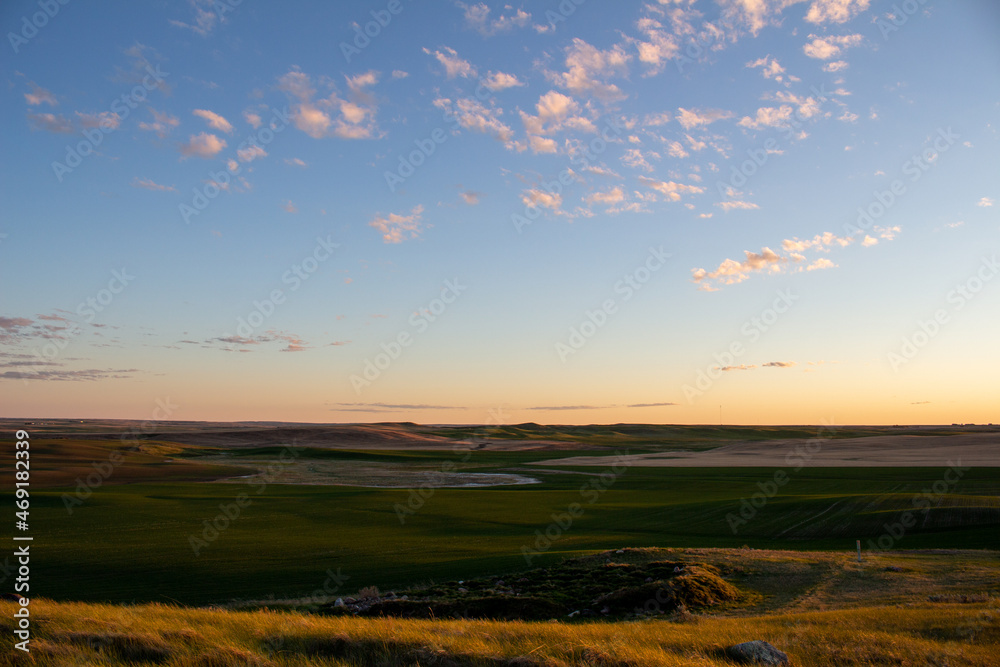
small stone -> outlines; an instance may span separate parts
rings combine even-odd
[[[343,598],[337,598],[334,604],[334,607],[342,607],[346,606],[344,601]]]
[[[726,651],[728,657],[742,664],[754,664],[784,667],[790,664],[787,655],[770,644],[761,640],[754,640],[729,647]]]

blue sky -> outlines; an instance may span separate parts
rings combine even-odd
[[[1000,9],[992,2],[825,0],[479,3],[448,2],[271,3],[192,2],[4,3],[4,158],[0,167],[2,276],[0,386],[5,416],[149,418],[160,399],[175,403],[174,419],[471,422],[716,422],[749,423],[936,423],[996,421],[997,323],[997,120],[1000,109]]]

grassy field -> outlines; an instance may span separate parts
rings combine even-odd
[[[114,424],[45,424],[32,441],[31,495],[33,652],[27,659],[6,650],[0,664],[136,666],[436,665],[549,666],[727,665],[726,645],[761,638],[788,652],[796,665],[995,665],[1000,569],[1000,468],[969,468],[957,475],[941,467],[758,468],[582,467],[537,464],[592,451],[603,454],[703,450],[734,442],[774,440],[782,452],[815,429],[659,426],[450,428],[395,424],[344,427],[174,424],[160,433],[133,424],[134,439],[120,440]],[[330,605],[337,597],[377,601],[374,612],[435,618],[358,618]],[[829,437],[886,437],[887,428],[844,428]],[[490,483],[498,475],[535,483],[459,488],[434,487]],[[673,591],[670,605],[639,597],[665,586]],[[0,581],[9,587],[15,563],[9,555],[0,564]],[[949,429],[910,429],[909,435],[947,435]],[[855,539],[864,542],[862,563],[856,562]],[[578,602],[586,617],[565,617]],[[441,619],[455,613],[487,620]],[[525,617],[562,622],[526,622]]]
[[[552,452],[515,452],[337,451],[302,448],[288,458],[297,464],[335,460],[404,463],[440,470],[450,463],[460,470],[483,472],[514,471],[542,480],[541,484],[489,488],[412,490],[282,484],[281,450],[247,449],[231,456],[232,464],[222,469],[179,458],[179,450],[152,443],[149,449],[130,456],[161,457],[134,467],[121,465],[86,497],[70,485],[32,493],[32,526],[36,534],[35,591],[52,599],[127,602],[170,601],[193,604],[302,596],[323,584],[328,569],[350,575],[349,588],[375,585],[385,590],[430,580],[457,579],[488,573],[515,571],[592,551],[623,546],[737,547],[854,550],[855,539],[891,542],[891,548],[1000,548],[1000,469],[970,469],[950,491],[915,510],[923,491],[942,479],[942,469],[804,469],[791,475],[788,482],[744,523],[734,525],[742,503],[774,479],[774,469],[631,468],[616,475],[611,469],[553,469],[532,467],[532,461],[552,457]],[[272,473],[231,483],[146,482],[149,469],[205,476],[254,473],[238,464],[241,458],[256,459],[268,453],[274,461]],[[899,521],[910,510],[918,522],[898,537],[886,536],[886,527]],[[87,450],[86,456],[100,460],[99,452]],[[577,503],[578,516],[568,516]]]
[[[974,552],[880,555],[859,566],[843,554],[732,550],[629,550],[591,556],[592,568],[606,567],[611,558],[617,567],[665,559],[715,564],[741,589],[758,593],[755,603],[721,611],[652,613],[630,621],[538,622],[449,619],[421,620],[414,619],[335,617],[271,609],[248,611],[194,609],[162,604],[110,605],[32,600],[36,633],[30,657],[0,652],[0,665],[34,664],[40,667],[154,665],[185,667],[278,667],[336,665],[429,665],[509,667],[560,667],[574,665],[613,667],[733,665],[724,655],[726,646],[754,639],[766,640],[787,653],[795,666],[914,665],[993,666],[1000,647],[1000,559],[996,553]],[[11,636],[11,602],[0,603],[4,637]]]

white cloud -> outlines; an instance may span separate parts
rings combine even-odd
[[[279,79],[279,89],[298,102],[292,105],[292,119],[297,128],[314,138],[333,136],[345,139],[367,139],[377,135],[376,115],[377,108],[375,97],[366,89],[378,82],[378,74],[373,71],[345,77],[348,93],[344,98],[335,89],[326,98],[314,99],[316,93],[309,76],[294,68]]]
[[[627,166],[636,169],[641,169],[648,172],[653,171],[653,165],[645,158],[648,156],[658,160],[661,157],[657,153],[650,151],[645,154],[639,149],[632,148],[626,150],[624,154],[620,157],[621,162]]]
[[[470,190],[460,192],[460,196],[466,204],[471,206],[479,204],[483,193],[478,192]]]
[[[828,22],[839,23],[844,23],[861,12],[867,10],[870,4],[870,0],[814,0],[808,11],[805,20],[812,23],[820,24]]]
[[[468,26],[476,30],[485,36],[491,36],[499,32],[505,32],[517,27],[522,28],[529,25],[532,15],[521,9],[515,11],[508,5],[503,8],[511,12],[505,16],[502,12],[494,19],[490,17],[491,9],[484,3],[469,5],[458,1],[458,6],[464,8],[464,17]]]
[[[689,154],[681,143],[677,141],[673,141],[668,143],[668,154],[673,157],[678,158],[683,158],[688,156]]]
[[[825,232],[805,241],[795,238],[782,241],[782,254],[764,246],[759,253],[744,251],[745,259],[741,261],[726,258],[715,270],[710,272],[702,268],[692,269],[692,280],[699,285],[699,289],[707,291],[716,291],[720,286],[736,284],[745,281],[754,273],[772,273],[812,271],[837,267],[836,263],[825,257],[819,257],[808,263],[804,252],[814,252],[827,253],[834,248],[844,248],[860,240],[861,246],[868,247],[877,244],[878,240],[868,235],[861,237],[840,237],[830,232]],[[872,231],[883,239],[892,240],[899,231],[900,227],[883,228],[875,226]]]
[[[509,88],[523,86],[524,84],[514,75],[501,72],[490,72],[482,84],[490,90],[496,92]]]
[[[259,128],[262,124],[262,119],[260,115],[256,113],[249,111],[244,111],[243,116],[247,123],[251,125],[255,129]]]
[[[295,206],[291,200],[287,200],[282,206],[283,210],[291,214],[295,214],[299,212],[298,208]]]
[[[787,251],[800,252],[808,250],[816,250],[822,252],[826,252],[831,248],[835,246],[840,247],[846,247],[855,241],[852,237],[839,237],[829,231],[822,234],[817,234],[810,240],[799,240],[797,237],[793,239],[785,239],[782,244],[783,249]]]
[[[794,110],[791,106],[783,105],[780,107],[762,107],[757,110],[756,116],[752,118],[748,116],[741,119],[738,124],[743,127],[758,129],[762,127],[779,127],[787,125],[792,116]]]
[[[758,209],[759,207],[757,204],[740,200],[730,200],[728,201],[718,202],[716,205],[720,207],[727,212],[737,209],[744,210]]]
[[[637,48],[639,61],[649,66],[651,73],[660,72],[665,62],[675,57],[680,50],[680,45],[676,36],[664,30],[662,24],[654,19],[646,17],[639,20],[636,25],[646,40],[637,39],[631,40]]]
[[[639,182],[667,197],[670,201],[679,201],[682,194],[699,194],[705,191],[705,187],[681,184],[673,181],[664,182],[642,176],[639,176]]]
[[[523,192],[521,198],[523,204],[529,207],[533,206],[546,208],[554,212],[559,212],[562,204],[562,199],[561,195],[534,188]]]
[[[678,108],[677,120],[686,130],[703,125],[708,125],[719,120],[727,119],[732,117],[733,113],[729,111],[715,109],[695,110],[690,110],[682,108]]]
[[[301,167],[303,168],[307,167],[307,163],[299,158],[287,158],[283,161],[288,165]]]
[[[670,114],[666,112],[661,112],[663,113],[651,114],[646,116],[643,121],[643,125],[648,126],[658,126],[663,125],[669,122],[671,118]]]
[[[809,271],[825,269],[830,268],[835,268],[836,266],[832,261],[826,258],[819,258],[805,268]]]
[[[697,283],[704,283],[699,287],[707,290],[712,288],[710,281],[715,281],[723,285],[737,284],[748,279],[751,272],[764,272],[777,273],[781,271],[782,265],[792,261],[789,257],[780,255],[766,246],[758,253],[744,250],[745,258],[742,262],[731,259],[725,259],[714,271],[709,272],[704,269],[692,269],[692,280]]]
[[[468,78],[475,76],[477,72],[476,68],[467,61],[459,57],[456,51],[449,47],[445,46],[443,51],[434,51],[424,48],[423,52],[429,55],[433,55],[445,69],[447,78],[451,79],[457,76]]]
[[[408,72],[401,70],[395,69],[392,73],[392,79],[401,79],[405,78],[409,76]]]
[[[234,128],[230,122],[220,115],[209,110],[199,109],[195,109],[193,114],[206,120],[211,128],[217,130],[227,133],[232,133]]]
[[[558,150],[558,144],[554,139],[533,135],[528,136],[528,145],[532,152],[537,154],[542,153],[556,153]]]
[[[584,199],[589,203],[601,203],[610,205],[622,202],[625,198],[623,188],[615,186],[612,190],[605,192],[595,192]]]
[[[851,34],[853,35],[833,36],[820,38],[814,35],[808,37],[813,40],[803,47],[803,52],[808,56],[815,59],[828,60],[837,56],[845,49],[859,45],[863,39],[860,34]]]
[[[473,98],[465,98],[455,101],[445,98],[440,98],[433,101],[433,105],[443,110],[450,110],[461,126],[467,129],[494,136],[508,148],[513,148],[513,130],[500,120],[502,109],[495,107],[488,107],[478,100]]]
[[[565,72],[561,73],[546,71],[546,76],[555,83],[578,95],[597,97],[603,99],[620,99],[624,97],[619,88],[613,84],[608,83],[604,80],[616,74],[624,74],[627,70],[627,64],[631,57],[625,53],[620,45],[616,45],[607,50],[602,51],[579,38],[574,38],[572,44],[566,48]]]
[[[749,68],[761,68],[761,75],[768,79],[774,79],[778,81],[782,81],[782,75],[785,71],[785,68],[781,66],[777,60],[768,55],[757,60],[745,64]]]
[[[412,209],[408,215],[394,214],[383,217],[377,215],[368,225],[381,232],[384,243],[400,243],[404,240],[418,238],[423,230],[422,221],[423,205],[418,205]]]
[[[203,132],[197,135],[191,135],[189,139],[188,143],[181,145],[179,150],[184,158],[191,157],[210,158],[215,156],[227,145],[226,141],[213,134]]]
[[[989,197],[983,197],[975,204],[979,207],[992,207],[995,203],[993,198]]]
[[[845,61],[840,60],[838,61],[833,61],[825,64],[822,66],[823,71],[832,73],[840,71],[847,68],[850,65]]]

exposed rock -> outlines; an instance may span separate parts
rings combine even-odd
[[[726,651],[728,657],[742,664],[754,664],[776,666],[788,666],[790,663],[787,655],[770,644],[761,640],[754,640],[729,647]]]

